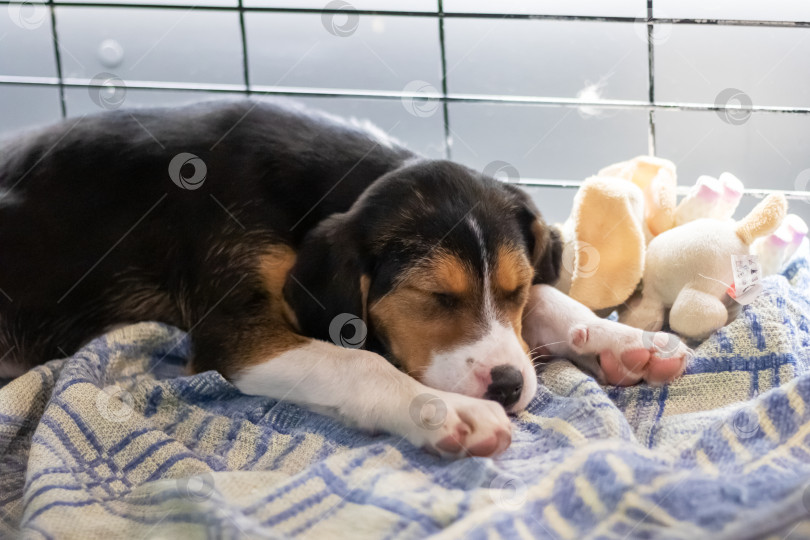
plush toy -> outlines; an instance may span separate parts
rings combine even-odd
[[[619,305],[633,294],[642,276],[645,257],[646,244],[644,218],[644,196],[640,188],[630,182],[609,178],[594,177],[584,181],[575,197],[571,216],[562,227],[560,232],[564,243],[561,273],[557,288],[595,311]]]
[[[639,156],[634,159],[609,166],[599,171],[597,177],[620,178],[630,181],[641,189],[644,194],[644,223],[647,240],[671,228],[675,222],[676,196],[677,181],[675,164],[668,160],[650,156]]]
[[[608,313],[632,295],[641,279],[644,266],[646,244],[657,234],[671,227],[674,222],[676,195],[675,165],[668,160],[646,156],[640,156],[630,160],[612,165],[601,170],[597,176],[585,180],[575,197],[570,218],[559,228],[564,244],[562,272],[556,287],[598,313]]]
[[[666,321],[666,310],[670,309],[668,318],[671,329],[681,336],[700,340],[728,323],[729,315],[724,299],[730,286],[734,281],[732,257],[750,255],[752,241],[769,234],[778,228],[787,213],[787,203],[783,194],[772,194],[759,203],[745,218],[738,222],[729,219],[699,218],[673,228],[655,237],[647,247],[646,263],[642,280],[642,292],[620,314],[620,322],[651,331],[659,331]]]
[[[752,252],[758,256],[764,275],[775,274],[793,256],[808,234],[808,226],[800,217],[794,214],[789,214],[779,228],[772,234],[767,237],[756,239],[752,246]]]
[[[716,179],[708,176],[701,176],[682,202],[676,208],[674,225],[678,226],[696,219],[703,218],[728,219],[732,217],[743,195],[743,185],[741,181],[731,174],[726,172]]]
[[[732,287],[732,256],[757,254],[763,275],[776,273],[791,256],[808,233],[808,226],[796,215],[785,216],[787,203],[782,195],[769,196],[738,224],[731,219],[743,195],[743,183],[728,172],[716,178],[702,175],[680,203],[676,205],[676,174],[674,164],[664,159],[641,156],[603,169],[596,176],[586,180],[575,197],[571,217],[559,228],[564,242],[562,272],[557,287],[603,316],[618,308],[621,322],[656,332],[668,321],[673,330],[685,337],[700,339],[733,320],[740,305],[753,299],[753,289],[746,289],[747,299],[740,297]]]

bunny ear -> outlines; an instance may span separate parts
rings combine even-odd
[[[645,219],[646,225],[651,235],[655,236],[673,227],[675,223],[676,193],[677,184],[676,167],[671,161],[651,156],[639,156],[631,160],[611,165],[599,171],[598,177],[616,177],[625,179],[630,181],[641,189],[644,195],[645,205]]]
[[[566,244],[563,254],[563,269],[571,274],[570,296],[594,310],[617,306],[628,299],[635,290],[642,276],[644,265],[646,246],[643,224],[643,195],[638,187],[628,182],[618,182],[614,179],[597,177],[586,180],[575,197],[574,206],[569,225],[573,230],[574,238]]]
[[[778,273],[790,260],[796,252],[808,234],[808,227],[802,218],[795,214],[788,214],[778,228],[769,235],[756,238],[751,245],[751,252],[757,255],[762,268],[763,275],[772,275]]]
[[[779,192],[768,196],[757,205],[748,215],[738,222],[736,230],[736,234],[746,245],[750,245],[756,238],[769,234],[777,229],[786,216],[787,210],[787,202],[785,196]]]

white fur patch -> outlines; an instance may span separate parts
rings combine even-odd
[[[401,435],[417,446],[428,446],[446,454],[438,445],[452,435],[457,437],[463,428],[465,448],[473,448],[496,437],[501,441],[498,448],[493,447],[479,451],[486,455],[505,449],[504,440],[508,445],[509,419],[496,403],[429,388],[398,370],[383,358],[369,351],[342,348],[323,341],[312,340],[306,345],[283,353],[262,363],[247,367],[234,378],[234,384],[244,393],[291,401],[365,429],[382,430]],[[433,403],[436,413],[426,420],[424,416],[426,403]]]
[[[429,386],[447,391],[460,393],[474,397],[483,397],[491,380],[490,375],[492,368],[504,365],[511,365],[523,374],[524,387],[520,400],[511,408],[518,410],[524,408],[535,394],[537,386],[536,376],[528,355],[523,349],[513,329],[496,320],[491,320],[488,332],[477,341],[451,350],[435,353],[422,381]]]
[[[483,232],[477,221],[472,216],[468,216],[467,222],[477,239],[481,256],[483,272],[483,300],[482,312],[485,319],[490,325],[495,319],[495,311],[491,288],[491,272],[489,266],[489,255],[487,251]]]

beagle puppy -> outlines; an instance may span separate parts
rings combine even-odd
[[[681,374],[689,351],[663,334],[648,338],[642,331],[601,319],[551,286],[559,276],[562,248],[558,233],[546,225],[529,197],[517,188],[450,161],[423,159],[378,131],[287,103],[246,101],[200,103],[179,108],[118,110],[66,121],[7,141],[0,148],[0,376],[11,376],[42,362],[71,353],[112,326],[144,320],[162,321],[190,332],[193,344],[192,371],[217,370],[244,393],[291,401],[365,429],[386,431],[445,456],[492,456],[507,448],[512,437],[508,413],[527,407],[537,390],[534,356],[567,356],[611,384],[663,383]]]

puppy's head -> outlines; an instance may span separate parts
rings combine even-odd
[[[496,400],[511,411],[525,408],[536,392],[536,376],[521,331],[522,314],[531,284],[556,282],[559,272],[561,248],[558,236],[544,224],[534,205],[523,192],[462,166],[444,161],[427,161],[398,169],[375,182],[347,213],[329,217],[307,236],[285,286],[285,296],[303,333],[310,336],[378,350],[419,381],[438,389]]]

